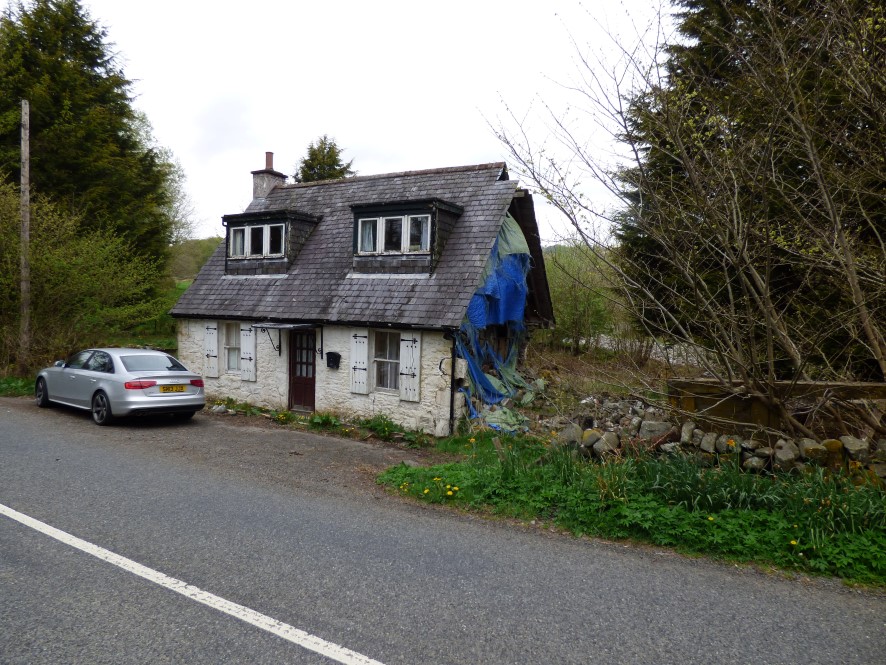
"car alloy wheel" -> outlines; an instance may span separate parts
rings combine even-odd
[[[45,408],[50,405],[46,384],[44,378],[39,378],[36,383],[35,390],[35,399],[38,407]]]
[[[102,426],[110,423],[113,417],[111,409],[110,403],[105,393],[100,391],[95,394],[92,399],[92,415],[94,422],[98,425]]]

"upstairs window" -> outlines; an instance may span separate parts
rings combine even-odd
[[[229,256],[233,258],[258,258],[282,256],[284,252],[285,224],[268,224],[230,228]]]
[[[430,249],[430,234],[431,218],[428,214],[369,218],[362,218],[358,220],[358,254],[387,254],[428,253]]]

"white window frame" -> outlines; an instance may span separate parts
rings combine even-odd
[[[285,223],[273,223],[269,224],[232,227],[230,231],[229,258],[262,258],[281,257],[285,255],[286,236]],[[270,252],[272,228],[280,228],[280,252]],[[261,240],[262,245],[261,251],[253,253],[252,242],[253,230],[262,229]],[[238,243],[236,239],[237,235],[242,235],[242,240],[240,244],[242,248],[242,253],[237,252]]]
[[[400,390],[400,333],[397,331],[385,330],[372,330],[372,380],[373,388],[380,392],[387,392],[399,394]],[[383,335],[396,341],[392,346],[396,350],[397,355],[396,359],[378,356],[379,348],[378,341],[379,335]],[[392,376],[394,385],[385,386],[380,384],[379,377],[380,368],[385,365],[392,367],[390,376]],[[385,346],[386,351],[388,348],[389,341]]]
[[[359,254],[373,254],[377,253],[378,242],[378,237],[380,222],[380,218],[363,218],[358,220],[358,234],[357,245]],[[372,249],[364,249],[363,244],[364,226],[368,227],[369,230],[374,232]]]
[[[431,215],[427,213],[408,215],[397,215],[366,218],[358,218],[357,225],[357,254],[362,255],[401,254],[426,254],[430,252],[430,241]],[[385,225],[390,221],[399,220],[401,227],[400,249],[385,250],[384,245]],[[410,238],[411,225],[413,221],[419,221],[423,224],[419,249],[411,249]],[[365,248],[363,243],[364,225],[375,225],[374,247],[370,250]]]
[[[409,215],[404,225],[404,234],[403,239],[404,253],[430,253],[430,240],[431,218],[430,214],[418,214],[416,215]],[[414,220],[423,220],[420,244],[418,250],[412,250],[410,241],[411,233],[411,225]]]
[[[241,374],[241,341],[240,324],[236,322],[224,322],[222,325],[222,333],[221,337],[222,345],[222,352],[224,371],[227,374]],[[233,367],[231,363],[232,359],[235,362]]]

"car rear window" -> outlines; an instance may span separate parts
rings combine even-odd
[[[131,355],[127,356],[121,356],[120,360],[128,372],[149,371],[187,371],[185,367],[174,358],[170,356],[152,355]]]

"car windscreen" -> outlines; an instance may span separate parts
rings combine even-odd
[[[187,371],[185,367],[174,358],[170,356],[160,355],[129,355],[127,356],[121,356],[120,360],[128,372],[154,371]]]

